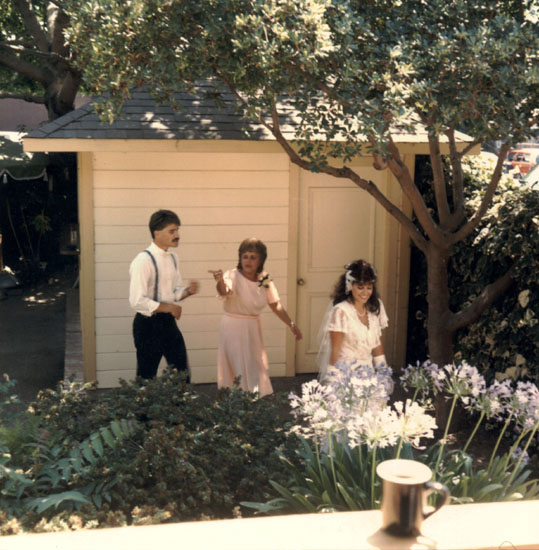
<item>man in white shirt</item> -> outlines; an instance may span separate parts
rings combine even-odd
[[[148,379],[156,376],[160,360],[164,355],[169,365],[186,374],[189,383],[189,370],[184,340],[176,322],[181,317],[182,307],[177,303],[198,292],[199,286],[198,281],[192,281],[184,288],[179,268],[178,256],[168,248],[178,247],[180,219],[174,212],[167,210],[160,210],[151,215],[149,226],[153,241],[147,249],[137,255],[130,265],[130,284],[129,301],[132,308],[137,312],[133,324],[133,333],[137,356],[137,376]]]

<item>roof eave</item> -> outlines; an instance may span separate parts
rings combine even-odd
[[[274,140],[263,140],[259,141],[245,140],[193,140],[165,139],[97,139],[34,137],[25,137],[24,142],[24,150],[28,152],[182,152],[253,152],[282,152],[281,146]],[[417,139],[407,139],[404,135],[395,140],[402,154],[429,154],[428,143]],[[448,143],[440,143],[442,154],[449,154]],[[461,141],[457,143],[457,148],[461,150],[468,145],[470,141]],[[469,154],[479,154],[480,146],[476,144]]]

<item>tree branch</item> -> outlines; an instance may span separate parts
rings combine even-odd
[[[482,313],[491,306],[493,302],[507,290],[513,282],[513,278],[512,274],[518,262],[515,262],[507,272],[493,283],[486,286],[481,293],[469,306],[457,313],[452,315],[449,324],[449,329],[453,332],[478,320]]]
[[[458,154],[461,159],[466,155],[475,147],[478,145],[480,145],[481,141],[473,141],[464,147]]]
[[[68,53],[69,47],[65,45],[65,39],[64,32],[69,23],[69,18],[63,10],[57,6],[51,3],[49,3],[47,7],[47,18],[50,44],[51,44],[50,48],[52,52],[59,54],[65,57]]]
[[[450,225],[450,211],[447,196],[446,182],[443,167],[442,158],[438,136],[434,136],[428,133],[429,150],[433,174],[433,184],[439,219],[441,227],[448,229]]]
[[[22,53],[30,55],[50,61],[57,61],[68,64],[69,63],[69,59],[55,52],[43,52],[34,48],[19,47],[15,47],[12,45],[8,45],[7,41],[0,44],[0,48],[7,50],[14,54],[20,54]]]
[[[372,181],[363,179],[355,172],[348,167],[337,168],[330,166],[325,166],[320,169],[321,172],[337,178],[345,179],[349,179],[362,189],[366,191],[394,217],[402,226],[419,249],[426,253],[427,249],[427,242],[410,218],[384,195]],[[279,144],[288,156],[291,162],[304,169],[310,172],[310,163],[301,157],[282,134],[278,118],[278,114],[274,106],[271,113],[272,124],[270,125],[260,114],[258,118],[259,122],[273,134]],[[219,75],[219,77],[241,105],[247,107],[248,103],[237,91],[231,83],[226,77]]]
[[[423,236],[408,216],[385,196],[372,181],[362,178],[348,166],[344,166],[340,168],[329,166],[320,167],[320,172],[339,178],[349,179],[359,187],[367,192],[399,222],[419,249],[426,253],[427,247],[427,243]],[[268,125],[263,119],[259,121],[263,124],[270,130],[278,142],[287,154],[293,163],[308,171],[310,168],[309,162],[299,156],[282,134],[280,128],[277,112],[274,108],[271,113],[273,126]]]
[[[447,135],[449,143],[450,153],[450,160],[452,172],[453,213],[450,220],[450,229],[453,230],[460,226],[465,217],[465,210],[464,183],[463,185],[464,177],[462,167],[462,159],[457,150],[455,136],[455,129],[453,127],[448,130]]]
[[[30,2],[26,0],[12,0],[19,11],[23,20],[24,24],[29,32],[33,37],[37,48],[43,52],[47,52],[49,49],[49,45],[45,31],[42,28],[38,18],[36,15]]]
[[[398,149],[391,138],[388,149],[391,154],[386,160],[388,167],[397,180],[407,198],[409,199],[416,216],[421,226],[431,241],[442,248],[446,246],[445,239],[445,234],[437,225],[432,218],[423,197],[414,183],[406,166],[402,160]],[[426,254],[426,250],[418,246]]]
[[[5,40],[7,41],[0,42],[0,44],[1,44],[5,46],[13,46],[25,48],[30,49],[32,49],[35,45],[34,43],[30,41],[16,40]]]
[[[45,104],[45,100],[43,96],[34,96],[30,94],[23,94],[9,93],[0,91],[0,99],[18,99],[23,100],[29,102],[41,104]]]
[[[64,3],[58,0],[49,0],[49,4],[52,4],[56,6],[60,9],[66,13],[66,7]]]
[[[1,65],[21,74],[44,85],[48,83],[50,79],[50,75],[49,71],[40,68],[30,63],[11,53],[10,49],[6,47],[0,47],[0,65]]]
[[[457,231],[451,234],[450,239],[450,245],[454,244],[466,238],[477,226],[481,221],[489,206],[498,184],[502,174],[502,168],[503,162],[507,153],[510,148],[510,145],[507,141],[501,148],[497,163],[486,191],[480,205],[470,220],[462,227]]]

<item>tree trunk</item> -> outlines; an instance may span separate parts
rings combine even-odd
[[[46,86],[46,90],[44,95],[45,103],[47,109],[49,121],[52,121],[75,109],[74,103],[79,88],[81,79],[80,76],[70,71],[63,72],[65,73],[55,75],[55,78]]]
[[[450,250],[439,247],[430,240],[426,256],[427,268],[428,334],[428,348],[431,361],[440,366],[453,362],[453,355],[452,332],[449,327],[449,322],[451,315],[449,304],[448,275],[447,273]]]
[[[430,240],[427,255],[427,297],[429,308],[427,327],[428,346],[430,361],[441,367],[453,362],[453,332],[450,327],[449,321],[452,314],[449,305],[449,289],[447,273],[448,264],[452,249],[444,249],[435,245]],[[446,394],[439,393],[434,400],[434,405],[436,412],[436,422],[440,430],[444,429],[448,421],[450,404]],[[462,419],[454,417],[452,426],[458,425]]]

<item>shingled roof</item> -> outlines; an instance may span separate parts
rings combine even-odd
[[[169,104],[158,104],[146,89],[138,89],[131,92],[130,96],[124,103],[121,116],[110,124],[102,122],[94,108],[95,100],[31,132],[27,137],[46,139],[50,138],[69,139],[164,139],[187,140],[275,140],[270,132],[260,123],[247,120],[236,113],[233,95],[221,92],[218,105],[209,95],[215,91],[215,87],[210,84],[198,85],[196,95],[180,93],[174,95],[175,101],[181,105],[181,111],[176,110]],[[293,109],[285,109],[282,131],[287,138],[293,138],[293,120],[286,117],[292,117]]]
[[[111,123],[102,122],[95,110],[95,100],[33,131],[26,137],[32,139],[126,140],[217,140],[270,141],[275,141],[274,136],[261,123],[243,118],[237,111],[235,97],[228,91],[219,91],[218,102],[212,99],[216,91],[215,85],[210,82],[198,84],[196,94],[180,93],[174,94],[174,101],[181,106],[181,110],[174,109],[171,104],[159,104],[145,88],[133,90],[123,106],[121,115]],[[298,113],[291,102],[284,101],[279,104],[280,128],[283,135],[287,140],[293,140],[299,120]],[[398,130],[393,133],[393,138],[396,142],[421,143],[428,143],[427,132],[422,124],[416,122],[414,133]],[[456,131],[457,142],[469,142],[472,138]],[[443,136],[441,142],[447,141]]]

